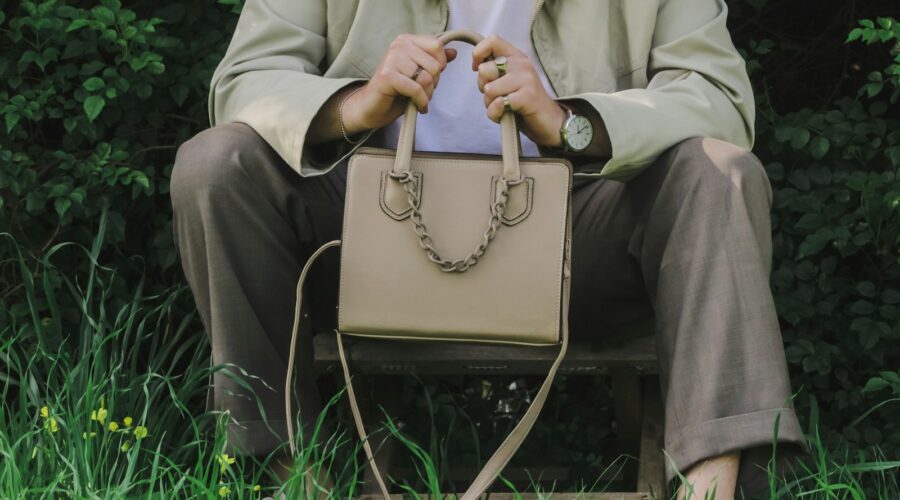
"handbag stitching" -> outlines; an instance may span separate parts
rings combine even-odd
[[[387,183],[389,176],[389,171],[384,171],[381,176],[381,180],[379,200],[379,204],[386,215],[397,221],[401,221],[409,217],[412,211],[412,207],[410,206],[402,212],[398,213],[396,212],[387,205],[386,198]],[[422,172],[413,172],[412,174],[416,179],[416,190],[419,198],[421,201],[422,191]],[[403,194],[406,194],[404,190]]]
[[[523,181],[526,185],[527,192],[526,197],[526,206],[522,213],[511,219],[504,214],[501,219],[504,224],[508,226],[513,226],[525,220],[531,213],[533,205],[533,191],[534,181],[533,177],[525,177]],[[492,179],[492,184],[494,188],[491,193],[491,205],[493,205],[496,199],[496,184],[500,177],[494,176]],[[514,188],[516,186],[512,186],[510,190]]]

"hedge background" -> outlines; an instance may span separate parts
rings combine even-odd
[[[825,0],[813,3],[782,0],[729,0],[732,36],[747,59],[758,102],[756,154],[764,161],[776,191],[773,213],[775,257],[772,280],[801,418],[811,431],[818,422],[821,439],[836,446],[850,443],[850,453],[873,452],[897,458],[900,444],[896,397],[900,397],[900,130],[900,24],[900,5],[894,0]],[[60,270],[69,276],[87,272],[85,261],[74,253],[57,253],[53,267],[40,266],[41,257],[58,242],[74,241],[89,248],[102,211],[108,211],[107,235],[100,252],[100,262],[117,270],[108,300],[125,304],[143,275],[146,293],[160,293],[184,282],[172,241],[168,181],[176,148],[207,125],[207,93],[211,74],[229,42],[241,0],[28,1],[0,0],[0,231],[13,234],[37,279],[62,289]],[[24,331],[28,349],[79,349],[67,343],[65,332],[82,320],[73,299],[37,297],[47,315],[32,318],[25,304],[29,286],[21,277],[13,245],[0,245],[0,332]],[[597,459],[583,444],[585,425],[592,423],[597,440],[606,435],[597,414],[577,416],[577,407],[595,392],[568,380],[556,408],[571,404],[576,417],[538,427],[532,451],[548,454],[540,441],[563,443],[567,457]],[[510,417],[503,406],[511,391],[499,390],[478,410],[500,419]],[[175,304],[182,317],[194,310],[188,293]],[[433,388],[437,405],[449,405],[448,396]],[[195,316],[192,331],[204,335]],[[426,401],[410,392],[422,407]],[[193,408],[203,409],[200,397]]]

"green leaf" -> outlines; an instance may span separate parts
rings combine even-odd
[[[811,143],[810,148],[812,155],[815,159],[821,159],[826,155],[830,148],[830,144],[828,140],[824,137],[818,136],[813,139]]]
[[[26,210],[30,213],[35,213],[43,210],[46,200],[42,193],[33,191],[26,196]]]
[[[874,97],[880,93],[883,89],[884,84],[879,82],[880,83],[873,83],[869,84],[864,87],[866,93],[870,98]]]
[[[867,316],[873,314],[875,311],[875,307],[871,302],[864,300],[860,300],[851,305],[851,312],[858,315],[865,315]]]
[[[90,25],[92,21],[88,19],[80,18],[81,19],[76,19],[72,21],[66,30],[66,32],[69,32],[77,30]]]
[[[93,122],[103,109],[105,105],[105,101],[103,97],[97,96],[90,96],[85,100],[84,105],[84,109],[89,119],[89,121]]]
[[[54,198],[60,197],[68,194],[70,190],[70,186],[64,183],[60,183],[53,186],[50,191],[48,195],[49,197]]]
[[[95,76],[90,78],[83,83],[83,87],[87,90],[93,92],[105,88],[106,84],[101,78]]]
[[[778,142],[787,142],[790,138],[792,134],[794,129],[790,127],[786,126],[780,126],[775,129],[775,137]]]
[[[185,85],[181,83],[177,83],[170,87],[170,94],[175,101],[178,106],[183,105],[187,98],[189,93],[189,88]]]
[[[796,228],[808,232],[814,231],[820,227],[825,223],[825,217],[820,213],[806,213],[801,217],[795,225]]]
[[[874,347],[878,342],[879,338],[879,334],[877,330],[871,329],[860,332],[860,341],[864,349],[870,349]]]
[[[17,123],[20,121],[21,117],[18,113],[14,112],[8,112],[5,116],[5,121],[7,134],[10,133]]]
[[[157,61],[149,62],[147,69],[152,74],[158,75],[164,73],[165,69],[165,65],[162,63]]]
[[[79,73],[84,76],[92,75],[92,74],[96,73],[105,67],[104,63],[100,61],[91,61],[86,63],[80,68]]]
[[[115,16],[112,10],[104,6],[95,6],[91,11],[94,17],[98,20],[102,22],[107,26],[115,24]]]
[[[810,132],[805,129],[797,128],[792,131],[790,140],[791,146],[795,149],[801,149],[807,145],[810,139]]]
[[[834,235],[832,230],[826,226],[817,230],[814,234],[807,236],[798,248],[798,259],[815,255],[822,251],[833,239]]]
[[[142,173],[138,172],[134,177],[134,181],[145,189],[149,189],[150,185],[149,179]]]
[[[788,180],[790,184],[791,184],[799,190],[804,191],[808,191],[810,188],[810,182],[809,178],[807,174],[801,170],[793,170],[789,176]]]
[[[73,117],[66,117],[63,122],[65,130],[70,133],[77,127],[77,120]]]
[[[865,297],[872,298],[876,296],[876,287],[873,282],[867,281],[862,281],[857,284],[856,289],[859,294]]]
[[[59,216],[63,217],[72,204],[72,201],[68,198],[57,198],[54,202],[54,207]]]
[[[771,180],[780,181],[784,179],[785,175],[785,169],[783,164],[776,162],[765,165],[766,170]]]
[[[881,300],[887,304],[896,304],[900,303],[900,291],[893,289],[888,289],[883,292],[881,296]]]
[[[884,379],[877,377],[873,377],[867,382],[865,386],[862,390],[863,393],[873,392],[881,390],[890,386]]]

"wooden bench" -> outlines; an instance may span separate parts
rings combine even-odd
[[[625,479],[635,485],[636,492],[608,493],[578,496],[578,498],[665,498],[662,408],[657,378],[658,368],[654,336],[649,321],[626,326],[619,333],[620,341],[603,345],[572,341],[560,371],[560,375],[592,375],[607,374],[611,377],[615,430],[624,454],[638,457],[637,467],[625,468]],[[397,382],[381,378],[414,373],[434,375],[532,375],[544,374],[558,351],[552,348],[545,348],[376,340],[345,337],[345,346],[353,374],[367,375],[356,380],[366,380],[372,390],[374,402],[384,407],[389,415],[400,403],[398,391],[386,389],[398,387]],[[343,385],[335,335],[326,333],[314,336],[315,364],[317,373],[333,373],[339,386]],[[508,466],[503,475],[515,482],[516,477],[560,478],[564,476],[553,463],[544,467],[523,471]],[[376,454],[376,461],[383,473],[391,468],[393,446],[390,439]],[[379,491],[367,469],[363,494],[373,494]],[[367,423],[375,424],[379,417],[370,409],[365,416]],[[474,476],[474,471],[469,471],[472,477],[460,477],[459,489]],[[553,494],[553,498],[576,498],[568,493]],[[506,498],[496,492],[490,498]]]

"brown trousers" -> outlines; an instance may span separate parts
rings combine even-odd
[[[783,346],[769,283],[771,260],[770,208],[773,197],[769,180],[759,160],[747,151],[716,139],[694,138],[672,147],[629,183],[598,179],[579,183],[573,194],[574,217],[572,303],[570,314],[572,337],[601,334],[622,322],[654,315],[665,409],[665,448],[671,459],[667,473],[668,479],[703,459],[742,449],[741,486],[764,479],[759,469],[770,457],[776,421],[779,417],[778,452],[803,448],[804,437],[793,407]],[[323,176],[299,177],[253,129],[242,123],[227,123],[203,131],[179,147],[171,180],[175,238],[184,270],[211,341],[213,364],[230,363],[256,378],[249,381],[255,396],[222,372],[215,374],[209,409],[228,410],[233,420],[228,433],[230,446],[242,453],[264,454],[285,443],[283,388],[294,309],[296,281],[306,257],[322,243],[340,237],[346,167],[336,168]],[[309,290],[315,290],[311,305],[317,330],[331,329],[335,319],[337,258],[333,256],[315,270]],[[298,350],[299,395],[305,416],[322,407],[311,374],[311,338],[304,338]]]

